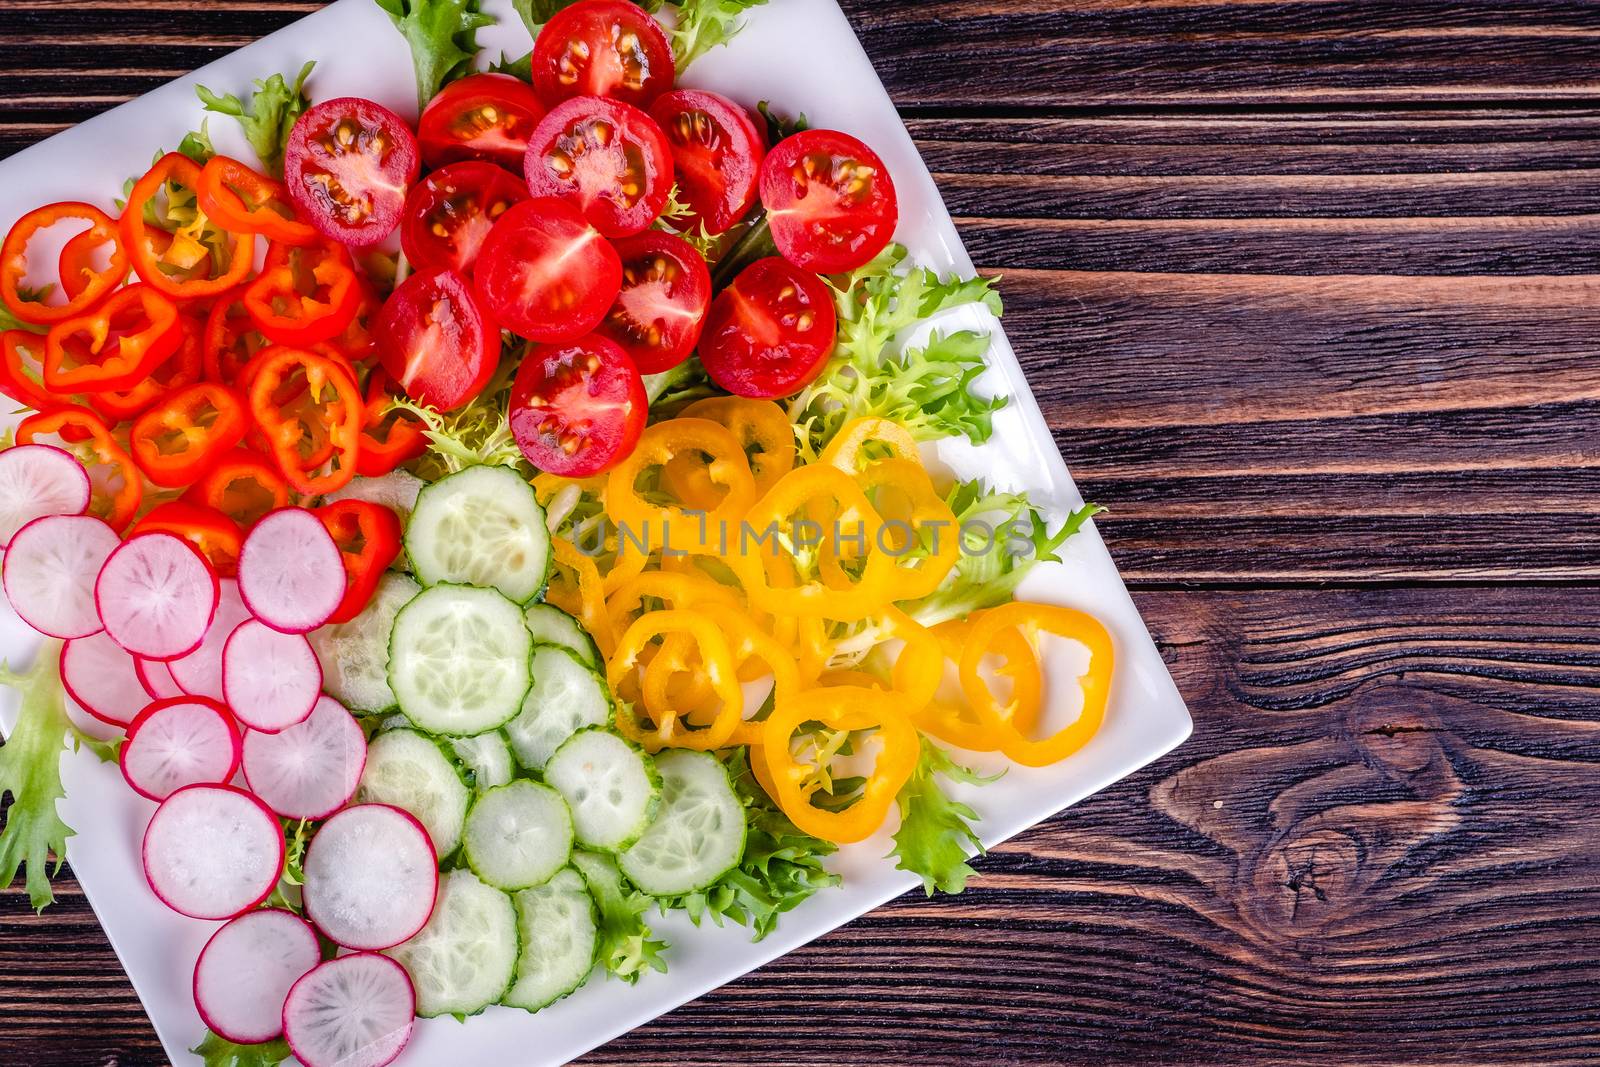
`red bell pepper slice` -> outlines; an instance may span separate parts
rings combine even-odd
[[[13,226],[0,246],[0,300],[18,320],[32,324],[48,325],[71,319],[90,309],[126,279],[129,268],[129,256],[119,239],[117,223],[95,206],[78,202],[63,202],[39,208],[25,215]],[[34,236],[64,220],[88,221],[88,228],[72,240],[92,240],[94,248],[108,243],[113,247],[107,267],[85,279],[75,293],[63,282],[63,291],[69,299],[61,305],[48,305],[24,296],[24,285],[27,275],[27,249]]]
[[[255,234],[234,232],[228,265],[220,275],[212,276],[211,255],[198,239],[198,233],[210,220],[198,206],[198,191],[201,167],[188,157],[176,152],[163,156],[132,188],[119,223],[122,243],[135,272],[145,283],[174,298],[191,299],[220,295],[244,281],[254,266]],[[196,192],[199,215],[193,227],[171,234],[159,227],[152,227],[145,218],[145,208],[171,186],[185,187]]]
[[[249,411],[266,442],[275,463],[293,490],[309,494],[324,494],[345,486],[355,474],[366,410],[354,375],[341,357],[276,345],[258,356],[261,361],[249,383]],[[287,404],[278,401],[279,392],[289,385],[304,380],[304,393]]]
[[[45,337],[23,330],[11,330],[0,334],[0,392],[20,405],[37,410],[44,410],[58,406],[62,399],[45,388],[42,381],[42,366],[46,343]]]
[[[246,529],[270,512],[289,505],[289,486],[272,463],[263,455],[243,449],[234,449],[220,458],[184,495],[184,499],[219,511]]]
[[[133,525],[130,536],[153,531],[166,532],[182,538],[208,559],[219,576],[228,577],[236,575],[243,534],[238,525],[228,515],[205,505],[179,500],[159,505]]]
[[[148,285],[135,285],[120,290],[92,311],[54,324],[47,336],[43,366],[43,385],[59,397],[78,392],[130,390],[177,350],[183,339],[176,303]]]
[[[244,306],[259,331],[274,342],[287,345],[304,345],[336,338],[350,327],[361,307],[365,289],[347,250],[333,241],[324,241],[302,248],[273,243],[261,274],[244,291]]]
[[[396,514],[385,506],[367,501],[346,498],[315,510],[340,550],[347,574],[347,590],[340,604],[328,622],[343,623],[355,618],[368,605],[383,574],[398,555],[401,547],[401,524]]]
[[[202,382],[177,392],[142,414],[134,423],[129,440],[135,460],[151,482],[163,487],[187,487],[199,479],[224,455],[241,442],[249,425],[244,403],[234,391],[215,383]]]
[[[368,382],[365,408],[366,417],[357,464],[357,473],[365,477],[378,477],[391,472],[402,464],[421,456],[429,446],[423,422],[403,411],[389,409],[392,397],[387,388],[387,374],[379,367],[373,370]]]
[[[163,396],[198,382],[202,374],[201,334],[204,328],[198,319],[189,315],[180,315],[179,322],[182,339],[177,349],[145,379],[129,390],[90,393],[86,395],[87,403],[111,424],[135,418],[153,405]]]
[[[222,228],[237,233],[253,233],[274,241],[292,245],[311,244],[319,239],[318,230],[296,219],[287,188],[281,183],[252,169],[238,160],[219,155],[207,162],[200,172],[197,196],[201,209]]]
[[[205,379],[227,386],[243,388],[240,373],[253,356],[269,343],[256,329],[244,305],[244,287],[240,287],[216,299],[207,317],[203,337],[203,363]]]
[[[17,426],[16,435],[17,444],[42,443],[53,444],[52,436],[65,443],[64,447],[78,457],[89,471],[94,492],[91,509],[120,534],[137,513],[143,497],[143,478],[129,453],[114,439],[108,426],[97,414],[84,408],[66,406],[28,416]]]

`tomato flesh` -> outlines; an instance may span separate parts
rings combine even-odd
[[[532,89],[519,79],[506,74],[484,73],[470,76],[447,85],[424,109],[417,128],[422,159],[430,168],[465,160],[482,160],[516,171],[520,170],[530,135],[546,109]]]
[[[533,341],[552,343],[572,340],[592,331],[605,316],[621,288],[622,268],[617,252],[583,217],[573,204],[551,198],[538,198],[521,202],[505,212],[484,241],[474,272],[474,282],[483,307],[495,323]]]
[[[589,335],[563,345],[534,345],[526,355],[513,383],[509,411],[511,430],[524,456],[538,469],[567,477],[587,477],[609,469],[633,451],[643,430],[649,404],[639,372],[621,348],[603,336]]]
[[[485,317],[468,282],[457,272],[447,270],[410,276],[386,301],[373,330],[384,370],[412,398],[446,411],[462,406],[483,391],[498,364],[501,348],[500,331]]]
[[[534,196],[552,196],[574,202],[600,234],[613,238],[632,235],[647,229],[664,208],[674,177],[671,155],[663,132],[647,114],[630,105],[596,97],[575,97],[556,106],[539,122],[525,160],[525,178]]]
[[[575,96],[604,96],[645,107],[674,83],[676,72],[670,45],[659,23],[639,7],[624,0],[582,0],[558,12],[539,32],[530,60],[534,89],[548,107]]]
[[[529,198],[525,184],[498,166],[480,161],[467,161],[450,164],[429,174],[408,194],[401,229],[401,246],[412,267],[421,271],[448,269],[468,273],[495,221],[513,205]]]
[[[387,238],[399,221],[408,189],[420,170],[420,155],[416,139],[404,121],[393,112],[367,99],[337,98],[312,106],[296,121],[285,147],[285,180],[296,208],[320,233],[348,245],[367,246]]]
[[[701,360],[714,382],[732,394],[753,398],[772,399],[792,395],[819,375],[833,349],[837,322],[830,291],[817,275],[801,270],[780,257],[767,257],[749,265],[713,302],[699,348]]]
[[[873,259],[891,240],[898,218],[897,196],[887,168],[873,151],[853,136],[830,130],[806,130],[779,142],[768,154],[760,169],[760,198],[765,207],[773,239],[781,254],[796,266],[819,273],[837,273],[856,269]]]
[[[711,301],[711,277],[705,261],[685,239],[660,231],[652,230],[614,242],[622,263],[622,287],[612,307],[596,332],[613,340],[627,353],[642,374],[658,373],[684,362],[699,339]]]
[[[764,135],[745,109],[726,97],[703,90],[681,89],[663,94],[650,106],[650,113],[667,137],[680,197],[693,213],[683,224],[689,229],[700,223],[710,234],[720,234],[742,219],[755,203],[760,166],[766,151]]]

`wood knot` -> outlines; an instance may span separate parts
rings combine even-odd
[[[1256,859],[1252,872],[1246,907],[1261,932],[1280,935],[1287,930],[1293,937],[1322,932],[1329,923],[1345,915],[1360,898],[1365,851],[1360,840],[1336,828],[1321,827],[1302,832],[1294,831]]]

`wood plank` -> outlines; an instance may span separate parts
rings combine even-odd
[[[1600,826],[1591,818],[1600,726],[1600,594],[1593,590],[1433,590],[1138,593],[1137,598],[1196,717],[1196,736],[1170,757],[996,850],[962,898],[905,898],[598,1051],[583,1062],[599,1065],[676,1063],[1041,1062],[1413,1063],[1574,1062],[1600,1053]],[[7,975],[9,1064],[157,1063],[160,1055],[80,896],[71,895],[37,923],[16,891],[0,895],[0,973]]]

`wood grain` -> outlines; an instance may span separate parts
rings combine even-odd
[[[845,0],[850,14],[982,269],[1005,274],[1008,333],[1084,494],[1113,506],[1099,523],[1196,716],[1196,737],[1172,756],[995,851],[964,898],[901,900],[590,1055],[591,1064],[1287,1063],[1555,1064],[1600,1058],[1600,886],[1593,783],[1600,754],[1600,505],[1595,504],[1600,220],[1600,5],[1590,0],[1406,0]],[[0,6],[0,156],[112,106],[321,6],[316,0],[12,0]],[[0,892],[0,1060],[9,1065],[160,1064],[164,1057],[79,891],[63,877],[58,906],[36,918],[17,888]]]

